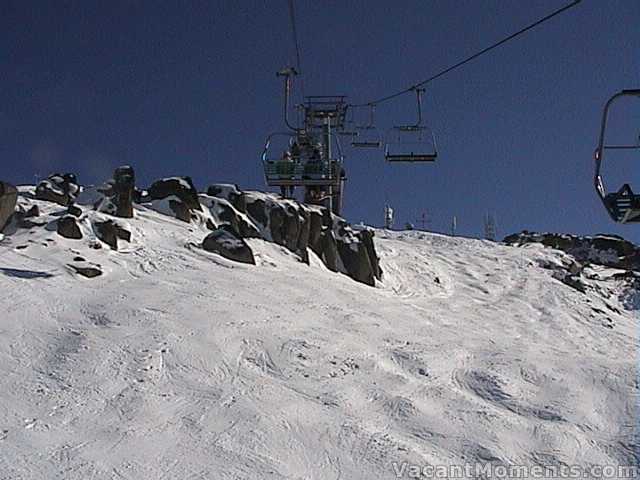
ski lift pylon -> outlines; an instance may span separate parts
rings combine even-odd
[[[389,162],[432,162],[436,160],[438,155],[434,134],[427,126],[423,125],[422,110],[422,94],[426,91],[422,88],[416,87],[412,89],[416,92],[418,118],[416,123],[412,125],[407,125],[395,126],[390,129],[386,143],[385,150],[385,159]]]
[[[640,222],[640,194],[634,193],[628,183],[623,184],[621,188],[615,192],[607,193],[603,181],[601,171],[602,163],[608,151],[623,150],[640,150],[640,140],[634,144],[621,144],[611,145],[606,143],[607,124],[609,111],[612,104],[619,99],[633,97],[640,99],[640,89],[633,89],[631,90],[623,90],[613,95],[607,102],[604,107],[598,144],[595,151],[595,164],[594,185],[597,193],[609,214],[613,220],[619,223],[625,223]]]

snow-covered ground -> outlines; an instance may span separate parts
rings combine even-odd
[[[285,249],[260,240],[248,240],[256,256],[257,266],[236,264],[197,248],[204,231],[139,206],[131,225],[134,240],[119,252],[87,248],[86,242],[62,238],[48,228],[21,230],[0,242],[0,479],[240,479],[343,480],[396,478],[401,465],[463,465],[467,463],[525,465],[638,465],[640,457],[636,436],[638,324],[635,311],[625,310],[613,286],[583,294],[555,279],[547,265],[564,263],[566,255],[535,245],[522,248],[416,232],[377,232],[376,243],[385,279],[375,289],[326,270],[314,255],[308,267]],[[80,277],[68,266],[76,256],[102,265],[105,275],[91,280]],[[45,218],[61,208],[39,202]]]

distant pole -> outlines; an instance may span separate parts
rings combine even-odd
[[[488,212],[484,216],[484,235],[485,239],[492,241],[496,241],[497,234],[496,223],[494,215]]]
[[[457,224],[457,217],[454,215],[452,219],[451,228],[451,234],[452,236],[456,236]]]
[[[384,228],[387,229],[392,229],[394,221],[394,211],[392,207],[388,205],[385,205],[384,216]]]
[[[426,231],[428,226],[430,226],[431,222],[431,218],[429,217],[427,209],[421,213],[420,217],[417,221],[421,227],[421,231]]]

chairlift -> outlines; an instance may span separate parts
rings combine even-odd
[[[602,118],[600,135],[598,145],[595,151],[595,165],[594,186],[606,209],[613,220],[619,223],[625,223],[640,222],[640,194],[634,193],[630,185],[626,183],[616,192],[607,193],[602,179],[601,170],[602,163],[605,157],[605,153],[614,151],[627,150],[640,150],[640,139],[637,139],[636,144],[617,144],[615,145],[606,143],[606,136],[608,116],[609,109],[613,102],[619,99],[633,97],[640,99],[640,89],[635,89],[631,90],[623,90],[617,93],[610,98],[605,105]]]
[[[270,135],[266,141],[262,156],[262,160],[265,174],[265,179],[268,186],[327,186],[331,185],[335,186],[340,183],[341,157],[335,158],[328,161],[324,160],[319,152],[314,156],[300,140],[304,138],[299,134],[284,132],[277,132]],[[281,140],[277,148],[273,148],[276,139]],[[285,140],[284,145],[281,139]]]
[[[375,112],[375,105],[369,105],[369,118],[368,123],[360,125],[355,125],[356,134],[351,142],[351,146],[355,148],[381,148],[382,144],[382,140],[377,128],[376,129],[374,120]]]
[[[389,162],[395,163],[404,162],[434,162],[438,156],[434,133],[425,125],[423,125],[422,110],[422,95],[425,90],[418,87],[414,88],[417,98],[417,108],[418,118],[416,123],[412,125],[395,126],[390,129],[385,148],[385,159]]]
[[[295,187],[303,187],[305,201],[325,206],[333,213],[339,215],[341,211],[344,186],[346,175],[343,165],[343,157],[339,139],[340,134],[351,135],[345,129],[347,106],[344,96],[307,96],[303,104],[295,107],[300,118],[294,125],[289,120],[289,102],[293,77],[298,73],[292,68],[286,68],[276,74],[284,79],[284,122],[290,131],[273,133],[267,137],[261,158],[267,186],[280,187],[283,198],[295,198]]]

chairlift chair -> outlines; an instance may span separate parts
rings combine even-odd
[[[326,161],[319,157],[314,160],[303,148],[299,154],[284,158],[282,150],[273,148],[274,139],[281,137],[287,138],[286,147],[290,153],[298,137],[295,133],[277,132],[272,134],[267,138],[263,152],[262,159],[265,175],[265,179],[268,186],[336,186],[340,183],[341,159],[339,158]]]
[[[369,119],[367,124],[357,125],[355,127],[357,135],[352,138],[351,146],[355,148],[381,148],[382,144],[382,140],[375,125],[374,119],[375,113],[375,105],[369,105]]]
[[[386,143],[385,150],[385,159],[389,162],[393,163],[408,162],[432,162],[436,160],[438,156],[437,148],[434,134],[427,126],[423,125],[422,110],[422,96],[424,89],[418,88],[414,88],[417,96],[417,106],[418,118],[416,123],[412,125],[407,125],[395,126],[390,129]]]
[[[595,151],[595,167],[594,184],[596,191],[607,211],[613,220],[619,223],[627,223],[640,222],[640,194],[634,193],[631,187],[628,183],[623,184],[619,191],[607,193],[603,181],[601,171],[602,163],[605,157],[605,153],[617,150],[640,150],[640,140],[634,144],[629,144],[611,145],[606,143],[606,136],[608,116],[609,109],[613,102],[619,99],[633,97],[640,99],[640,89],[635,89],[631,90],[622,90],[611,97],[607,102],[604,108],[598,145]]]

